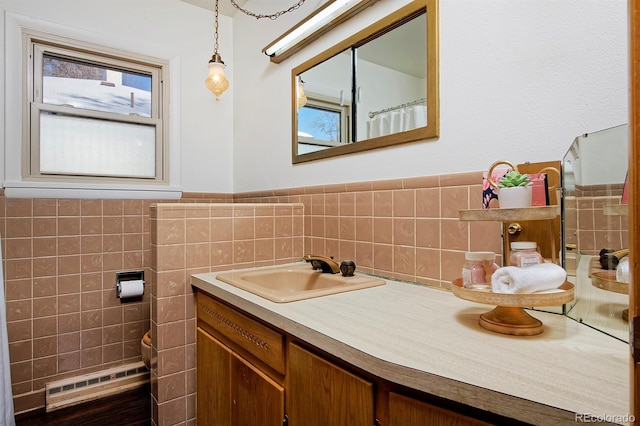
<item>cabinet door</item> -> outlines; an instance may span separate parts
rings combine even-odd
[[[224,426],[231,425],[231,395],[230,391],[231,375],[231,352],[223,345],[203,331],[198,328],[197,333],[197,424],[201,426],[218,425]]]
[[[290,426],[370,426],[374,424],[374,391],[372,383],[366,381],[304,349],[294,344],[289,345],[289,364],[287,388],[287,409]]]
[[[203,426],[281,426],[284,416],[284,389],[268,377],[217,340],[198,328],[197,347],[197,424]]]
[[[439,408],[424,402],[395,393],[389,393],[389,426],[414,426],[418,425],[423,426],[483,426],[488,424],[450,411]]]
[[[237,356],[233,356],[231,360],[232,376],[231,383],[232,412],[233,426],[281,426],[284,418],[284,389],[249,363]]]

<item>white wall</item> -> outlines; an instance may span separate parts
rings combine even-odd
[[[179,89],[173,88],[179,103],[176,131],[181,144],[181,190],[188,191],[235,192],[484,170],[497,158],[517,162],[561,159],[576,135],[588,133],[627,122],[627,25],[625,0],[590,0],[440,0],[440,81],[441,125],[440,138],[374,151],[296,165],[291,165],[291,134],[290,81],[292,68],[408,2],[404,0],[382,0],[281,64],[272,64],[260,50],[325,1],[307,0],[301,9],[274,20],[258,20],[238,13],[233,19],[220,15],[220,49],[232,87],[216,102],[203,84],[213,47],[213,13],[178,0],[110,0],[106,2],[79,0],[0,0],[0,9],[109,38],[118,46],[179,63]],[[268,12],[290,7],[294,0],[250,0],[246,6],[255,11]],[[14,137],[7,140],[2,132],[2,146],[20,143]],[[3,74],[6,65],[3,50],[0,69]],[[15,108],[15,99],[7,98],[5,104]],[[12,79],[7,79],[6,87],[20,83]],[[0,43],[4,47],[4,28]]]
[[[66,36],[72,35],[87,40],[103,40],[115,47],[171,61],[172,95],[172,137],[179,142],[179,156],[181,163],[181,175],[178,181],[184,191],[232,192],[233,96],[236,83],[233,78],[232,19],[226,16],[220,16],[220,52],[228,66],[231,88],[216,102],[214,96],[204,88],[204,80],[207,74],[207,63],[213,52],[213,12],[176,0],[110,0],[101,2],[82,0],[0,0],[0,10],[27,17],[31,20],[44,21],[47,27]],[[14,72],[16,63],[7,63],[4,49],[1,56],[0,73],[8,69],[5,91],[8,97],[3,108],[14,109],[21,101],[9,95],[18,84],[19,72]],[[4,149],[19,146],[20,140],[13,134],[6,138],[3,130],[1,139]],[[3,24],[0,45],[4,46],[6,37]],[[6,173],[2,161],[2,177]]]
[[[374,151],[296,165],[291,165],[291,126],[290,87],[291,69],[335,43],[405,4],[408,0],[384,0],[327,34],[304,50],[279,64],[271,64],[260,50],[320,4],[322,0],[307,0],[301,9],[272,21],[261,22],[243,15],[234,16],[234,76],[236,80],[234,107],[234,192],[241,192],[292,187],[485,170],[497,159],[507,159],[513,162],[561,160],[576,136],[627,122],[627,2],[623,0],[484,0],[440,0],[440,91],[441,123],[440,138]],[[286,8],[292,0],[270,0],[268,9]],[[250,0],[246,7],[258,10],[267,8],[264,1]]]

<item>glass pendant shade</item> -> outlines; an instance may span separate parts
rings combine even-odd
[[[205,81],[205,85],[215,96],[217,101],[219,100],[220,95],[229,88],[229,82],[224,74],[225,64],[221,61],[215,60],[215,54],[213,59],[208,63],[209,73]]]
[[[307,98],[304,92],[304,82],[300,79],[298,80],[297,89],[297,108],[301,108],[306,105],[307,101]]]

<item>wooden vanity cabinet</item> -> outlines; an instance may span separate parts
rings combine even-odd
[[[339,367],[294,343],[290,343],[288,347],[289,358],[286,384],[287,392],[286,398],[287,404],[287,412],[290,426],[373,426],[375,421],[374,394],[374,385],[344,369]]]
[[[411,397],[401,394],[402,390],[395,385],[365,372],[354,374],[357,369],[302,342],[298,342],[199,290],[197,296],[198,313],[197,344],[197,424],[204,426],[317,426],[443,426],[447,425],[476,426],[487,424],[453,411],[441,408],[419,399],[419,392],[413,392]]]
[[[284,415],[284,390],[281,386],[220,342],[201,329],[197,329],[197,342],[198,352],[197,367],[198,371],[197,384],[197,417],[199,425],[226,425],[241,426],[245,425],[266,426],[281,426]]]
[[[197,297],[198,326],[197,333],[197,424],[207,426],[213,425],[228,426],[281,426],[285,417],[283,377],[284,369],[284,336],[223,303],[199,291]]]
[[[389,419],[388,424],[391,426],[414,426],[416,425],[425,426],[488,426],[489,424],[434,406],[430,404],[398,393],[390,392],[388,395]]]

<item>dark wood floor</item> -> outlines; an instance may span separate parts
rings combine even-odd
[[[147,426],[151,424],[151,408],[150,385],[139,388],[116,395],[47,413],[42,409],[16,416],[16,426],[46,426],[57,425],[80,426]]]

